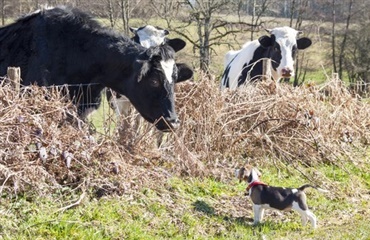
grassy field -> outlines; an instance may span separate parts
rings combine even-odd
[[[81,196],[76,193],[69,195],[67,199],[65,194],[61,193],[50,197],[20,196],[16,199],[2,201],[0,208],[0,239],[7,239],[299,239],[370,239],[370,230],[367,217],[370,213],[369,192],[363,191],[370,186],[369,164],[361,168],[353,165],[347,165],[348,171],[344,171],[340,168],[333,166],[317,166],[317,170],[326,175],[330,181],[336,181],[341,187],[338,191],[323,194],[311,189],[307,191],[309,205],[318,219],[318,229],[312,230],[309,226],[301,227],[299,214],[292,212],[285,212],[281,215],[272,210],[267,210],[264,223],[257,226],[251,226],[252,216],[251,203],[244,193],[246,185],[233,179],[221,182],[211,178],[186,178],[170,177],[165,184],[165,188],[142,188],[134,194],[111,197],[104,197],[98,200],[87,196],[74,208],[63,210],[64,207],[78,200]],[[274,166],[262,169],[265,183],[277,184],[281,186],[298,186],[305,182],[298,176],[293,176],[285,171],[278,172]],[[354,188],[353,181],[357,182]]]

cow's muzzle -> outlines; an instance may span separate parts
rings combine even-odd
[[[168,132],[176,129],[180,126],[181,122],[178,118],[172,119],[168,119],[160,118],[155,124],[156,128],[161,131],[166,132]]]
[[[287,68],[283,68],[281,71],[281,73],[282,77],[287,78],[292,77],[293,75],[293,71],[291,69]]]

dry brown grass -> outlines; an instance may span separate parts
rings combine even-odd
[[[232,177],[231,169],[246,160],[253,164],[273,164],[277,161],[285,164],[314,166],[319,163],[326,163],[340,165],[342,158],[361,163],[356,157],[360,149],[367,146],[369,142],[370,110],[369,103],[353,96],[339,80],[332,80],[323,85],[313,85],[297,88],[288,85],[271,82],[263,82],[253,85],[248,85],[235,91],[220,92],[217,82],[201,75],[199,81],[180,84],[177,88],[177,107],[183,125],[174,133],[165,134],[160,148],[156,146],[157,133],[148,124],[138,133],[130,129],[120,130],[113,137],[96,134],[92,137],[88,125],[78,121],[74,106],[62,96],[61,90],[29,86],[20,94],[16,93],[7,81],[2,81],[0,92],[0,193],[17,193],[29,191],[41,194],[60,189],[64,186],[75,188],[94,190],[99,196],[109,193],[126,193],[132,191],[143,185],[155,188],[165,183],[165,179],[173,175],[200,177],[213,175],[221,180]],[[47,157],[40,156],[40,149],[46,149]],[[66,158],[66,153],[72,154],[71,163]]]

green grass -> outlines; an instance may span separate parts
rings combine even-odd
[[[25,196],[10,200],[2,198],[0,208],[0,239],[262,239],[367,239],[370,234],[367,217],[370,212],[369,196],[367,191],[370,181],[370,175],[367,170],[368,164],[361,168],[352,164],[346,164],[346,168],[333,166],[317,166],[315,171],[319,171],[327,177],[329,182],[334,182],[341,187],[338,192],[326,194],[311,189],[306,191],[309,205],[318,218],[318,228],[314,232],[309,226],[301,227],[299,214],[292,212],[284,212],[281,216],[276,214],[271,210],[266,210],[266,216],[264,222],[257,226],[251,226],[252,211],[249,199],[243,195],[247,184],[238,182],[234,179],[222,182],[209,178],[204,179],[190,178],[184,179],[172,176],[161,189],[144,188],[135,194],[131,195],[105,197],[98,200],[93,198],[85,198],[79,206],[63,211],[57,211],[62,207],[76,201],[80,195],[58,195],[47,197]],[[294,174],[286,169],[279,171],[274,167],[262,168],[263,181],[272,185],[289,186],[298,186],[307,182],[298,174]],[[357,196],[351,189],[354,180],[359,183],[355,193],[362,193]]]

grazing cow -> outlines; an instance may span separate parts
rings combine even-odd
[[[150,25],[146,25],[141,27],[137,28],[130,27],[130,31],[135,35],[132,40],[138,43],[147,48],[159,46],[165,44],[170,45],[176,52],[182,50],[186,46],[186,42],[178,38],[170,39],[166,37],[169,33],[168,30]],[[124,116],[128,116],[129,112],[130,106],[129,100],[124,96],[118,93],[113,92],[108,89],[107,94],[107,99],[111,106],[117,113],[119,115],[123,114]],[[189,75],[186,77],[190,78],[193,76]],[[112,97],[115,95],[115,98]]]
[[[272,78],[277,81],[281,78],[288,78],[294,76],[294,60],[298,49],[305,49],[310,46],[312,42],[309,38],[304,37],[296,39],[301,32],[289,27],[279,27],[268,31],[271,36],[262,36],[257,40],[245,43],[240,51],[231,51],[226,54],[224,64],[226,65],[221,82],[221,89],[228,88],[235,89],[247,81],[255,81],[261,78],[263,65],[261,60],[264,58],[270,58],[272,63]]]
[[[143,117],[150,123],[154,123],[159,130],[166,131],[179,126],[179,121],[174,108],[174,84],[187,79],[192,74],[192,70],[184,64],[176,64],[174,60],[175,52],[169,45],[163,45],[147,49],[129,39],[107,28],[103,27],[89,15],[75,8],[58,7],[40,10],[20,18],[15,22],[0,29],[0,74],[5,75],[8,66],[17,66],[21,68],[22,84],[27,85],[34,83],[45,86],[67,84],[70,96],[78,108],[80,114],[82,115],[90,108],[96,108],[100,100],[101,92],[104,87],[108,87],[126,96]]]

